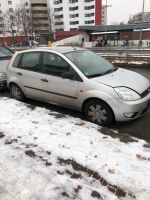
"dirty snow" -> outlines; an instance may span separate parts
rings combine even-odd
[[[91,123],[46,109],[29,105],[10,99],[4,98],[0,98],[0,150],[1,154],[0,163],[0,200],[60,200],[71,199],[88,200],[99,199],[112,200],[123,199],[150,200],[150,145],[144,141],[134,138],[129,140],[119,139],[121,134],[110,131],[110,135],[108,129],[102,129],[98,126]]]

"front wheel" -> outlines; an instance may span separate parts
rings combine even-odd
[[[110,125],[113,121],[113,113],[110,107],[104,102],[100,100],[92,100],[88,102],[85,106],[85,111],[84,109],[85,116],[88,120],[92,122],[102,126],[106,126]]]
[[[20,101],[23,101],[25,97],[23,92],[22,91],[20,87],[15,84],[11,84],[9,90],[10,90],[10,94],[12,98]]]

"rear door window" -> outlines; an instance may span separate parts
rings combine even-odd
[[[40,54],[41,56],[40,52],[32,52],[28,53],[25,53],[22,58],[21,67],[23,69],[36,72],[40,72]]]

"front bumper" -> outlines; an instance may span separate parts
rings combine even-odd
[[[147,96],[139,100],[133,101],[124,101],[118,98],[116,99],[111,99],[106,102],[109,104],[113,111],[115,116],[115,120],[118,121],[127,121],[132,120],[138,118],[142,116],[147,112],[150,107],[150,92]]]

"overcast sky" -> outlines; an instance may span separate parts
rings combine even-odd
[[[109,7],[108,10],[108,24],[112,24],[114,22],[120,22],[122,21],[127,22],[129,18],[129,16],[137,13],[142,11],[143,0],[107,0],[108,4],[112,5],[112,7]],[[145,11],[149,11],[150,13],[150,0],[145,0]],[[106,0],[103,0],[103,6],[106,2]]]

